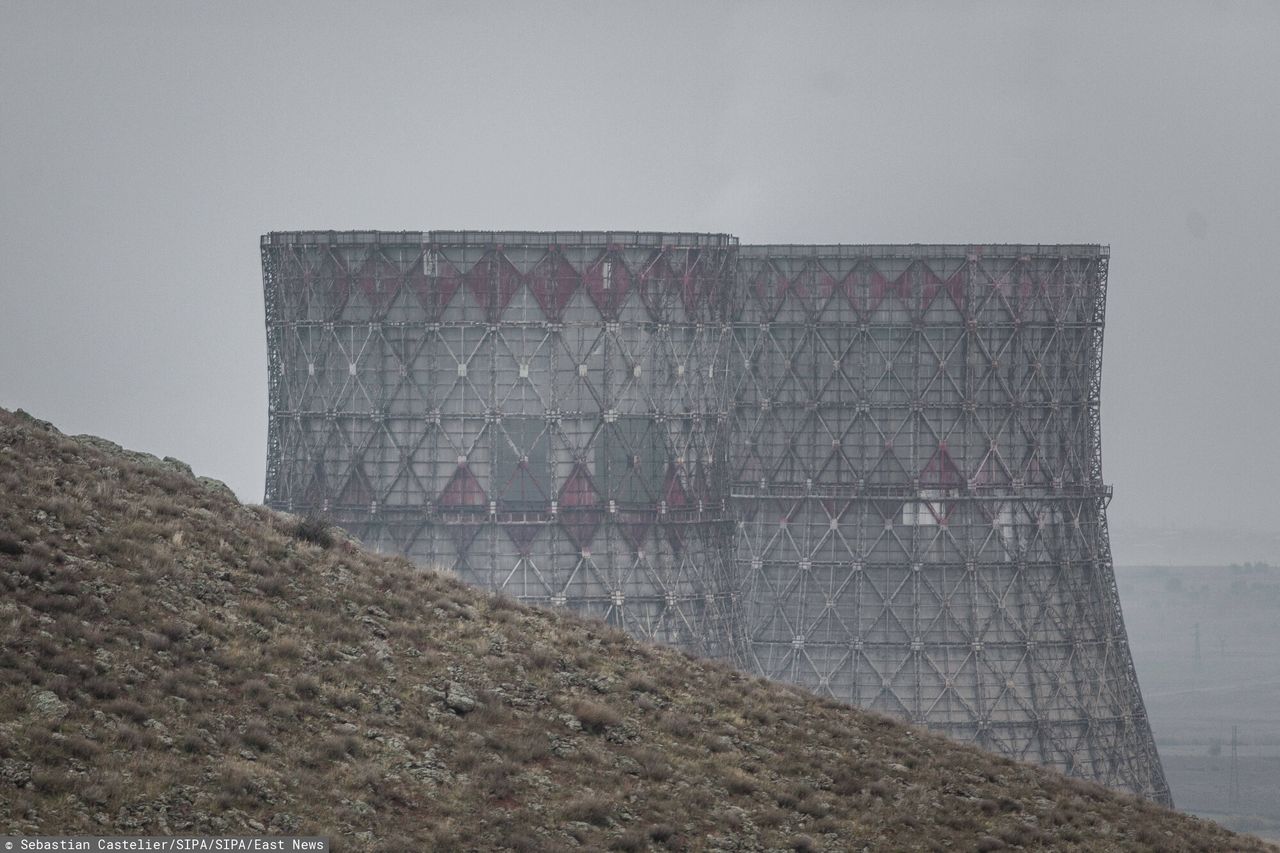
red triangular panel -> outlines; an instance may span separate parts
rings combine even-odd
[[[405,277],[406,283],[413,291],[424,308],[429,319],[434,322],[438,321],[459,287],[461,276],[453,265],[439,256],[427,253],[411,269]]]
[[[619,309],[624,303],[631,288],[631,274],[621,256],[611,252],[607,252],[589,266],[583,277],[583,283],[601,315],[607,318],[615,317]]]
[[[578,463],[563,485],[558,497],[559,506],[572,508],[589,507],[598,507],[600,503],[600,496],[584,464]]]
[[[959,487],[963,481],[963,476],[950,455],[945,442],[942,442],[921,473],[920,478],[920,483],[923,488],[935,489],[940,488],[951,489]]]
[[[536,265],[529,278],[529,287],[546,317],[557,322],[562,318],[564,309],[577,287],[581,277],[569,262],[557,250],[552,250]]]
[[[479,482],[464,463],[459,466],[442,492],[438,501],[439,506],[447,508],[480,508],[487,507],[488,498]]]
[[[602,517],[600,509],[600,496],[585,466],[579,462],[560,490],[558,501],[560,508],[560,522],[562,527],[580,549],[588,548]]]
[[[497,321],[520,285],[522,276],[510,261],[499,252],[493,251],[485,255],[464,277],[468,288],[490,321]]]
[[[543,528],[538,524],[507,524],[503,527],[521,555],[528,557],[532,544],[538,533]]]

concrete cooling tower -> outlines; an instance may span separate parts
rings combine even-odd
[[[1108,252],[1100,246],[742,246],[730,235],[620,232],[308,232],[274,232],[261,239],[271,386],[266,502],[274,508],[326,517],[373,546],[525,600],[593,614],[646,640],[668,643],[916,723],[995,751],[1169,803],[1169,796],[1128,649],[1111,563],[1097,419]]]

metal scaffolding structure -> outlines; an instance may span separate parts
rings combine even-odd
[[[279,509],[324,515],[371,545],[534,603],[564,606],[605,619],[644,639],[669,643],[911,721],[1004,754],[1170,802],[1127,644],[1111,565],[1098,417],[1107,251],[1099,246],[741,246],[729,235],[580,232],[288,232],[262,238],[271,402],[266,503]]]
[[[454,572],[468,582],[536,603],[564,606],[599,617],[645,639],[674,644],[708,656],[731,657],[733,580],[728,559],[726,512],[716,442],[725,433],[724,310],[733,280],[736,239],[725,235],[630,233],[306,232],[267,235],[262,242],[272,383],[267,504],[294,512],[323,514],[371,546]]]
[[[736,551],[751,669],[938,730],[991,750],[1170,802],[1128,648],[1109,551],[1098,417],[1107,252],[1097,246],[742,246],[733,311],[733,418],[728,451]]]

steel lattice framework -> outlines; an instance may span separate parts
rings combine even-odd
[[[730,370],[736,378],[729,457],[751,668],[858,705],[877,709],[1011,756],[1170,801],[1128,650],[1109,553],[1098,424],[1100,365],[1107,254],[1098,246],[745,246],[740,249]]]
[[[267,502],[285,510],[324,514],[373,545],[533,602],[566,606],[601,617],[643,638],[670,643],[924,725],[1005,754],[1170,802],[1129,653],[1110,558],[1098,417],[1108,252],[1100,246],[739,246],[732,236],[644,233],[294,232],[263,237],[271,400]]]
[[[271,408],[267,503],[287,510],[324,514],[372,546],[453,571],[471,583],[512,594],[525,601],[572,607],[611,622],[642,638],[678,645],[710,656],[731,657],[733,618],[727,518],[715,443],[726,432],[725,308],[733,280],[736,239],[724,235],[440,232],[427,233],[307,232],[267,235],[262,243],[268,321]]]

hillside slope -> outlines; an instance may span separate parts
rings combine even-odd
[[[37,420],[0,410],[0,828],[9,833],[301,833],[333,836],[336,849],[695,850],[1264,850],[1262,843],[1147,803],[956,745],[919,731],[667,650],[640,646],[609,627],[491,597],[398,560],[367,554],[333,531],[258,507],[242,507],[221,484],[194,479],[182,464],[124,452],[98,439],[70,439]]]

